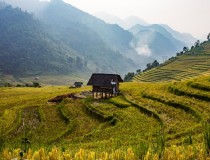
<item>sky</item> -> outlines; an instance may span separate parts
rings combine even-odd
[[[136,16],[151,24],[166,24],[176,30],[180,32],[186,32],[191,34],[199,39],[206,39],[208,33],[210,33],[210,20],[208,16],[210,15],[210,0],[63,0],[80,9],[93,15],[98,12],[104,12],[118,17],[122,19],[126,18],[130,16]]]

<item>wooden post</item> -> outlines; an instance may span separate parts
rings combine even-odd
[[[109,98],[107,96],[107,92],[105,92],[105,99]]]

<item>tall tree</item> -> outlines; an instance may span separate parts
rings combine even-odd
[[[207,40],[210,41],[210,32],[207,36]]]
[[[183,46],[183,52],[185,52],[189,51],[189,48],[185,46],[184,48]]]
[[[141,69],[137,69],[136,72],[136,74],[140,74],[141,73]]]
[[[159,62],[157,60],[154,60],[153,64],[152,62],[152,68],[159,66]]]
[[[197,47],[201,46],[200,45],[200,41],[198,40],[196,41],[194,46]]]

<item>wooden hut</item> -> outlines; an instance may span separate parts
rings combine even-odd
[[[78,88],[82,87],[83,83],[84,82],[75,82],[73,86],[76,88]]]
[[[119,91],[119,82],[123,82],[122,78],[117,74],[109,74],[97,73],[93,73],[87,84],[88,85],[92,85],[93,89],[92,87],[93,97],[97,96],[96,97],[100,96],[101,98],[105,98],[110,97],[114,95],[118,95]]]

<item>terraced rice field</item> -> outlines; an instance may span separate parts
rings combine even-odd
[[[210,121],[210,109],[209,105],[210,97],[210,76],[204,76],[194,79],[181,82],[149,83],[123,83],[121,86],[121,95],[110,99],[99,100],[94,100],[90,97],[83,99],[65,98],[61,103],[49,103],[48,100],[56,96],[71,93],[78,93],[90,90],[89,86],[78,89],[70,89],[66,87],[21,88],[0,88],[0,115],[1,137],[4,137],[4,141],[5,147],[13,148],[17,148],[21,147],[21,138],[26,137],[30,140],[32,148],[46,147],[46,149],[50,148],[55,145],[65,150],[70,148],[74,155],[77,153],[79,148],[81,148],[99,153],[105,152],[110,153],[117,150],[121,150],[124,155],[128,148],[131,147],[136,159],[146,156],[146,152],[154,152],[162,155],[164,150],[171,151],[174,146],[178,147],[187,146],[201,146],[204,142],[204,128],[203,124]]]
[[[133,80],[135,82],[153,82],[174,81],[179,81],[187,79],[195,78],[196,76],[205,75],[210,75],[210,44],[208,43],[204,43],[198,48],[191,51],[186,54],[176,57],[175,60],[171,61],[170,60],[164,64],[151,70],[145,72],[135,76]]]

